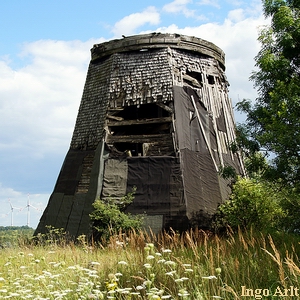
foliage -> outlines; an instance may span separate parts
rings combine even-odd
[[[230,146],[231,151],[235,153],[239,151],[242,153],[244,160],[244,164],[247,174],[251,178],[266,178],[266,175],[269,169],[269,166],[267,160],[268,153],[261,151],[258,141],[255,141],[251,135],[250,129],[245,126],[240,124],[236,126],[236,139]],[[242,106],[242,103],[237,104]]]
[[[3,231],[9,231],[13,230],[22,231],[31,231],[34,229],[30,227],[26,225],[27,226],[0,226],[0,232]]]
[[[28,242],[32,237],[34,232],[34,229],[27,226],[20,226],[22,227],[14,226],[7,226],[5,227],[1,226],[0,229],[0,247],[15,247],[23,244]]]
[[[219,169],[219,174],[222,178],[227,179],[235,180],[237,176],[236,169],[229,165],[226,166],[220,166]]]
[[[64,228],[56,228],[50,225],[46,226],[47,231],[44,233],[39,233],[33,237],[33,242],[40,245],[47,246],[64,246],[72,240],[69,235],[65,230]]]
[[[239,178],[235,183],[229,200],[219,206],[214,218],[214,222],[213,226],[217,231],[228,226],[235,230],[239,228],[254,228],[258,230],[265,231],[272,229],[279,229],[279,224],[285,217],[285,212],[281,205],[281,202],[284,197],[283,193],[277,187],[266,182],[258,181],[254,179]]]
[[[299,192],[294,189],[289,188],[287,189],[283,189],[281,194],[283,195],[281,199],[280,204],[285,213],[285,217],[280,220],[279,225],[282,230],[286,232],[290,232],[299,234],[300,232],[300,197]]]
[[[94,211],[90,215],[91,220],[93,223],[94,235],[94,239],[98,240],[100,239],[107,240],[110,235],[120,232],[126,232],[132,229],[139,230],[142,226],[142,216],[138,215],[132,215],[128,213],[125,213],[126,208],[133,202],[135,189],[126,195],[119,201],[114,199],[104,200],[99,199],[94,202]]]
[[[250,106],[250,100],[244,100],[238,104],[238,109],[246,113],[248,117],[244,126],[244,132],[250,141],[252,145],[256,144],[261,150],[272,154],[272,160],[268,168],[264,173],[265,177],[274,180],[280,179],[281,182],[297,187],[300,181],[300,134],[299,130],[300,126],[300,58],[299,54],[300,44],[300,2],[295,0],[286,1],[282,0],[264,0],[263,5],[265,16],[271,18],[271,25],[261,30],[259,38],[261,45],[261,49],[255,59],[258,70],[254,72],[251,77],[258,92],[258,97],[255,104]]]
[[[275,297],[274,293],[280,296],[279,289],[284,293],[284,288],[297,287],[300,283],[300,271],[298,266],[299,238],[289,234],[278,234],[272,237],[263,235],[255,231],[239,232],[236,235],[229,231],[226,239],[197,230],[184,232],[181,236],[174,232],[167,233],[157,236],[150,236],[143,232],[132,232],[109,237],[109,247],[102,248],[91,245],[87,248],[65,243],[63,247],[54,243],[52,247],[45,247],[40,245],[9,249],[0,249],[0,299],[108,299],[124,300],[129,299],[142,299],[146,300],[161,299],[184,299],[188,300],[229,299],[242,299],[242,285],[253,292],[253,296],[248,294],[248,298],[262,299],[262,289],[268,290],[269,298]],[[283,298],[288,300],[296,298],[289,294]]]

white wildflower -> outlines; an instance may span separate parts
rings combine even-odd
[[[66,269],[73,270],[77,269],[77,267],[75,266],[70,266]]]
[[[151,260],[155,258],[153,255],[149,255],[145,258],[148,260]]]
[[[202,279],[209,279],[207,280],[217,279],[217,277],[213,275],[209,276],[202,277]]]
[[[194,271],[193,269],[185,269],[185,273],[195,272]]]
[[[173,261],[165,261],[164,264],[174,266],[177,264]]]
[[[151,286],[152,282],[149,280],[145,281],[143,283],[144,286],[149,287]]]
[[[179,291],[178,296],[183,297],[184,297],[191,295],[185,290],[183,289]]]
[[[168,276],[172,276],[177,272],[175,271],[169,271],[171,272],[167,272],[166,275]]]
[[[18,293],[14,293],[12,291],[9,295],[10,298],[15,297],[17,297],[21,295]]]
[[[165,253],[171,253],[173,251],[169,249],[163,249],[162,252]]]
[[[184,281],[185,281],[190,279],[186,277],[182,277],[181,280]]]
[[[95,266],[98,265],[99,267],[100,263],[98,262],[93,261],[89,263],[91,266]]]

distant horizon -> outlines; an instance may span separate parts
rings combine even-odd
[[[17,226],[13,225],[14,226],[8,225],[10,226],[0,226],[0,232],[2,228],[21,228],[26,227],[26,229],[31,229],[35,230],[36,228],[29,227],[26,225]]]

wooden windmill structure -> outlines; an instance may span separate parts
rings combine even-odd
[[[81,102],[71,143],[51,197],[35,233],[44,232],[48,225],[58,228],[63,228],[74,237],[91,232],[89,215],[92,210],[92,203],[98,198],[121,198],[135,186],[137,188],[134,201],[127,209],[132,213],[146,213],[145,226],[149,226],[155,231],[170,227],[183,231],[196,221],[199,226],[206,226],[206,216],[213,214],[219,204],[227,198],[230,191],[226,180],[220,177],[219,171],[222,166],[232,166],[239,174],[243,173],[243,163],[239,155],[230,151],[228,145],[235,140],[235,127],[231,102],[228,96],[228,84],[225,74],[225,59],[223,51],[212,43],[198,38],[175,34],[155,33],[128,37],[95,45],[91,50],[91,59]]]

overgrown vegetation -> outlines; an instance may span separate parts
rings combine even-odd
[[[299,256],[299,237],[284,234],[264,235],[254,230],[244,232],[240,231],[236,234],[229,230],[225,239],[202,231],[195,230],[179,234],[174,232],[164,233],[158,236],[150,235],[141,231],[111,236],[107,248],[87,244],[81,236],[79,244],[50,242],[42,246],[29,244],[25,247],[5,248],[0,250],[0,299],[123,299],[143,299],[147,300],[158,299],[243,299],[243,287],[248,289],[248,299],[272,299],[272,297],[285,295],[284,288],[298,287],[300,282]],[[284,298],[288,300],[298,298],[288,293]],[[267,298],[262,295],[262,290],[268,294]],[[65,234],[59,240],[63,241]],[[45,240],[52,240],[48,236]]]
[[[242,229],[248,229],[253,228],[262,232],[271,232],[278,231],[299,233],[300,225],[300,203],[299,194],[295,192],[293,193],[290,188],[285,189],[280,185],[271,183],[260,178],[239,178],[233,186],[232,193],[229,200],[223,204],[219,206],[217,212],[214,217],[214,221],[213,228],[218,231],[230,226],[233,230]]]
[[[133,191],[128,193],[118,201],[114,199],[103,200],[99,199],[94,202],[94,211],[90,215],[91,220],[93,228],[93,240],[107,240],[110,236],[121,232],[125,233],[131,230],[138,230],[142,228],[143,220],[143,216],[139,215],[132,215],[128,213],[125,213],[126,208],[133,202],[136,189],[134,187]]]

